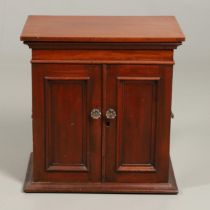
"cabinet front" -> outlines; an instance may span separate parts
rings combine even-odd
[[[170,116],[171,89],[172,70],[170,66],[140,65],[107,65],[106,88],[106,100],[105,104],[106,110],[106,119],[104,123],[105,133],[105,139],[104,143],[106,148],[104,153],[105,159],[104,163],[105,167],[104,171],[105,181],[110,182],[158,182],[167,181],[168,176],[169,156],[168,158],[169,142]],[[115,116],[110,117],[114,112]],[[111,108],[112,113],[108,113]]]
[[[83,182],[104,182],[147,183],[164,182],[168,181],[169,159],[169,148],[171,93],[172,69],[171,65],[121,65],[117,64],[109,65],[57,64],[33,64],[32,74],[33,82],[33,102],[34,174],[34,180],[38,181]]]
[[[101,77],[100,66],[94,65],[49,64],[33,64],[33,114],[34,136],[34,165],[35,179],[42,181],[48,181],[89,182],[87,181],[97,182],[101,180],[101,124],[100,113],[95,112],[99,119],[91,118],[90,114],[93,109],[97,110],[101,110]]]

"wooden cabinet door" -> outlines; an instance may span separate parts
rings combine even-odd
[[[155,65],[108,65],[106,77],[106,101],[104,102],[105,110],[111,108],[115,110],[117,115],[115,119],[104,120],[104,143],[105,147],[104,156],[104,162],[105,166],[104,171],[104,181],[111,182],[164,182],[168,180],[169,158],[169,141],[170,119],[171,95],[171,88],[172,70],[171,66]]]
[[[33,78],[33,116],[34,162],[34,181],[79,182],[97,182],[101,180],[101,119],[93,119],[89,116],[93,108],[101,109],[101,73],[99,65],[61,64],[33,64],[32,74]]]

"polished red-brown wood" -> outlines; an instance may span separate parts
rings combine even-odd
[[[184,40],[184,36],[176,20],[173,16],[29,16],[26,23],[23,31],[21,35],[21,40],[26,41],[56,41],[79,42],[180,42]]]
[[[39,192],[43,193],[48,192],[57,192],[82,193],[86,192],[91,193],[96,193],[94,192],[103,193],[135,193],[158,194],[175,194],[178,192],[174,174],[171,162],[169,164],[169,175],[168,182],[160,183],[127,183],[105,182],[98,182],[96,183],[92,182],[82,183],[60,182],[34,182],[33,175],[33,157],[31,154],[29,161],[26,177],[24,185],[24,191],[31,193]]]
[[[34,158],[34,181],[66,181],[75,182],[100,181],[101,173],[101,120],[93,121],[90,117],[89,113],[93,107],[101,108],[101,77],[100,66],[93,65],[59,64],[55,65],[49,64],[33,64],[32,68],[33,90],[33,110]]]
[[[111,65],[107,67],[107,90],[108,94],[106,100],[106,108],[111,107],[117,110],[117,118],[110,121],[110,125],[106,127],[106,172],[105,176],[107,181],[124,182],[162,182],[167,181],[168,177],[169,151],[169,135],[168,131],[170,127],[170,109],[166,108],[171,106],[171,90],[172,68],[167,66],[149,65]]]
[[[174,17],[120,17],[30,16],[27,21],[20,39],[32,49],[32,62],[33,126],[33,153],[29,165],[24,187],[24,192],[96,192],[127,193],[164,193],[173,194],[178,192],[169,154],[171,105],[173,65],[173,51],[184,40],[184,36],[179,27]],[[113,119],[108,119],[105,114],[109,108],[115,109],[117,116]],[[95,107],[101,111],[101,118],[93,119],[90,114]]]

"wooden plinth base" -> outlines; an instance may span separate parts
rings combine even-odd
[[[178,193],[178,189],[176,183],[172,166],[170,161],[169,177],[169,181],[166,183],[73,183],[65,182],[61,183],[47,182],[35,182],[34,183],[32,173],[33,175],[33,163],[32,154],[31,154],[28,166],[28,168],[24,185],[24,192],[28,192],[32,193],[39,192],[45,193],[43,192],[58,192],[81,193],[135,193],[140,193],[163,194],[176,194]]]

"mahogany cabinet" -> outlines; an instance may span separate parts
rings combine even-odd
[[[149,17],[75,16],[29,16],[21,35],[21,40],[32,49],[32,101],[33,139],[33,152],[30,159],[24,187],[24,192],[90,192],[123,193],[169,193],[173,194],[178,192],[169,154],[171,106],[173,66],[173,51],[185,38],[174,17],[168,16]]]

